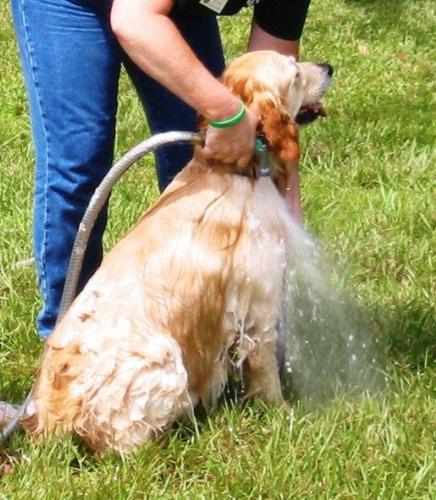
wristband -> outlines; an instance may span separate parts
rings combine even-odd
[[[242,100],[240,102],[241,106],[240,110],[233,116],[227,119],[219,121],[211,121],[210,120],[209,125],[215,128],[228,128],[233,126],[241,122],[241,121],[245,115],[246,111],[246,109],[245,105]]]

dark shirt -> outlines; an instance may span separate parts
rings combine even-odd
[[[286,40],[298,40],[301,36],[306,18],[310,0],[261,0],[257,2],[248,0],[229,0],[220,15],[232,15],[238,12],[245,6],[255,3],[254,8],[254,21],[267,33],[278,38]],[[178,9],[193,12],[214,12],[205,6],[200,4],[198,0],[174,0]]]

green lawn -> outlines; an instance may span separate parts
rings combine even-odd
[[[330,62],[335,68],[335,83],[325,102],[330,117],[303,131],[303,158],[301,169],[307,225],[339,267],[347,288],[352,291],[361,309],[377,326],[386,351],[388,387],[383,394],[350,401],[343,398],[321,410],[310,410],[305,404],[293,403],[289,410],[265,408],[258,403],[236,408],[225,404],[193,426],[179,426],[164,439],[127,458],[108,456],[98,461],[75,441],[57,440],[36,443],[19,432],[10,441],[6,451],[0,450],[0,498],[9,498],[227,498],[436,498],[435,437],[436,419],[435,388],[435,236],[434,99],[434,12],[431,0],[337,0],[313,0],[302,49],[304,59]],[[27,108],[7,1],[0,4],[0,399],[20,402],[33,381],[41,349],[34,327],[39,300],[32,266],[19,264],[31,256],[32,154]],[[106,244],[109,248],[133,223],[158,194],[151,159],[146,159],[125,176],[113,193]],[[148,134],[139,104],[126,78],[121,85],[117,147],[118,157]],[[245,14],[222,23],[227,55],[231,57],[243,52],[248,18]]]

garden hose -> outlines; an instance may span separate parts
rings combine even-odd
[[[162,146],[179,143],[189,143],[193,145],[202,145],[204,140],[201,135],[193,132],[175,131],[157,134],[143,141],[129,151],[114,164],[95,191],[81,222],[74,243],[62,297],[57,323],[62,319],[75,297],[84,256],[90,236],[96,220],[102,208],[106,202],[114,185],[127,170],[133,164],[149,153]],[[31,400],[33,386],[25,400],[18,408],[14,416],[0,432],[0,442],[7,440],[14,430],[25,413],[27,406]]]
[[[87,209],[79,226],[76,238],[74,242],[57,321],[58,322],[62,319],[75,297],[84,256],[90,236],[96,220],[102,208],[106,202],[114,185],[127,170],[131,165],[139,160],[148,153],[162,146],[178,143],[187,143],[200,145],[204,142],[202,136],[197,133],[178,131],[157,134],[143,141],[129,151],[116,162],[104,178],[96,190],[91,199]]]
[[[62,319],[75,297],[84,256],[90,236],[96,220],[102,208],[106,202],[114,185],[131,165],[150,152],[162,146],[178,143],[189,143],[193,145],[203,145],[204,137],[197,133],[177,131],[158,134],[140,143],[119,159],[113,166],[97,188],[80,223],[72,251],[67,275],[62,296],[57,322]],[[256,139],[255,152],[259,159],[256,171],[258,177],[271,176],[271,166],[269,165],[267,144],[261,139]]]
[[[74,242],[57,320],[57,324],[62,319],[75,298],[84,256],[91,233],[101,210],[107,201],[114,185],[128,169],[132,165],[147,154],[162,146],[179,143],[189,143],[193,145],[203,145],[204,137],[197,133],[180,131],[174,131],[157,134],[137,145],[120,158],[111,168],[97,188],[93,195],[82,219]],[[24,401],[17,410],[14,416],[0,432],[0,442],[5,441],[13,432],[22,418],[31,399],[33,387]],[[258,157],[257,177],[271,176],[271,168],[268,162],[268,154],[267,147],[264,141],[258,139],[256,142],[255,151]]]

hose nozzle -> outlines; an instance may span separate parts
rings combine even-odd
[[[255,152],[258,159],[258,162],[255,168],[256,177],[270,177],[272,173],[272,169],[270,163],[269,164],[268,149],[266,143],[263,138],[257,138],[255,145]]]
[[[204,146],[205,140],[205,135],[200,133],[196,133],[192,135],[191,141],[190,141],[193,146]]]

